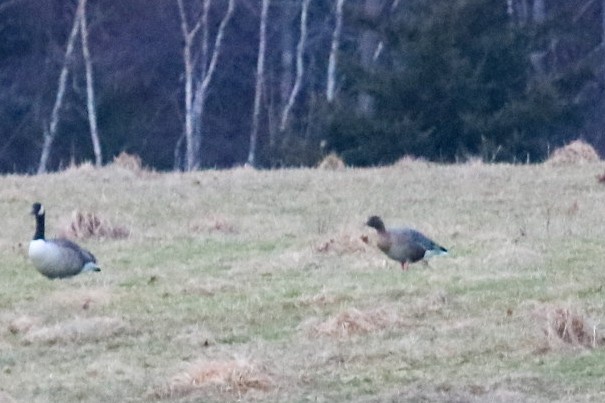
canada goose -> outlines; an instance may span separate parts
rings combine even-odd
[[[96,263],[96,259],[93,254],[67,239],[59,238],[50,240],[46,240],[44,236],[45,228],[45,211],[43,205],[37,202],[33,204],[31,214],[35,216],[36,222],[36,231],[32,240],[29,245],[29,257],[38,271],[45,276],[52,279],[70,277],[83,272],[94,271],[99,272],[100,268]]]
[[[447,250],[416,230],[410,228],[390,229],[386,229],[384,224],[381,218],[377,216],[371,216],[365,224],[377,230],[378,236],[377,247],[392,259],[400,262],[403,270],[408,270],[409,263],[413,263],[433,256],[447,254]]]

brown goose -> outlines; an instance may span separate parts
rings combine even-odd
[[[402,268],[404,271],[408,269],[409,263],[413,263],[434,256],[447,254],[447,249],[439,245],[421,233],[411,228],[386,229],[384,224],[381,218],[377,216],[371,216],[365,224],[377,230],[378,236],[378,240],[377,245],[388,257],[401,263]]]

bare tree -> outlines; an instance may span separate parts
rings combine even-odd
[[[198,20],[194,27],[190,29],[187,19],[187,15],[182,0],[177,0],[181,22],[181,29],[183,37],[183,59],[185,70],[185,125],[186,155],[186,170],[192,170],[194,165],[194,151],[193,108],[193,82],[194,62],[192,52],[193,42],[202,23],[201,19]],[[181,141],[177,141],[176,153],[180,147]]]
[[[193,28],[189,28],[186,11],[182,0],[177,0],[181,22],[181,29],[184,41],[183,56],[185,67],[185,129],[186,151],[186,170],[191,171],[199,168],[201,159],[202,121],[209,87],[215,72],[219,57],[226,27],[233,15],[235,7],[235,0],[229,0],[226,11],[219,25],[216,35],[213,48],[209,60],[208,56],[209,52],[208,45],[209,41],[208,18],[211,0],[203,0],[202,7],[202,12]],[[201,54],[198,59],[193,56],[194,41],[200,28],[202,29],[201,48]]]
[[[292,87],[294,82],[293,67],[295,44],[294,36],[292,32],[292,27],[296,17],[295,13],[296,9],[291,4],[281,1],[273,4],[279,9],[280,14],[277,23],[279,26],[279,60],[278,85],[274,90],[275,97],[271,97],[272,102],[269,103],[268,123],[269,137],[269,148],[274,149],[277,144],[277,139],[280,133],[279,129],[283,108],[289,98]]]
[[[307,22],[310,0],[303,0],[302,4],[300,22],[300,34],[296,54],[296,77],[293,88],[290,93],[288,101],[284,107],[281,118],[280,127],[280,131],[283,132],[286,130],[290,112],[302,85],[302,81],[304,74],[304,64],[303,59],[307,33]]]
[[[544,0],[534,0],[532,10],[532,18],[534,23],[540,24],[545,22],[546,18],[546,12]]]
[[[102,154],[98,131],[95,101],[94,90],[93,74],[91,58],[88,43],[88,31],[86,19],[86,6],[87,0],[80,0],[81,8],[80,28],[81,32],[82,53],[85,64],[85,68],[87,95],[87,107],[91,138],[95,157],[95,166],[101,167],[102,163]]]
[[[261,105],[262,94],[264,85],[264,70],[266,47],[266,37],[268,12],[270,0],[262,0],[262,4],[260,22],[259,45],[256,74],[255,96],[254,101],[252,127],[251,131],[249,152],[247,160],[247,163],[254,166],[256,157],[257,138],[258,136]]]
[[[378,35],[373,29],[366,29],[361,32],[359,39],[360,62],[364,69],[369,70],[372,68],[378,53],[381,48]],[[384,4],[384,0],[364,0],[363,9],[363,14],[368,20],[373,21],[377,19],[382,11]],[[362,92],[358,95],[357,104],[357,110],[361,115],[370,116],[374,113],[374,99],[368,92]]]
[[[77,9],[74,15],[74,19],[71,31],[68,39],[63,61],[63,65],[60,73],[58,87],[54,105],[51,113],[50,126],[44,128],[44,141],[38,168],[37,173],[42,174],[47,172],[47,165],[52,145],[56,136],[59,122],[59,113],[63,103],[67,78],[68,78],[70,61],[73,53],[74,45],[80,26],[80,21],[83,14],[83,3],[81,0],[78,4]]]
[[[326,98],[329,103],[333,102],[335,96],[336,74],[338,51],[340,44],[340,38],[342,29],[343,15],[343,8],[345,0],[337,0],[335,12],[335,27],[332,36],[331,49],[329,57],[327,79]]]

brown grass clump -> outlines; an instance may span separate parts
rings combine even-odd
[[[24,334],[23,341],[27,344],[37,343],[53,345],[54,344],[65,344],[77,342],[95,342],[105,340],[123,333],[126,331],[126,325],[124,321],[118,318],[108,317],[92,317],[90,318],[77,318],[64,322],[49,326],[33,326]]]
[[[122,239],[126,238],[130,235],[130,231],[126,227],[113,225],[108,221],[99,217],[95,212],[84,212],[77,210],[72,213],[71,221],[61,235],[68,238],[82,239],[95,238]]]
[[[229,220],[224,217],[220,216],[209,216],[199,222],[195,222],[190,225],[190,229],[195,233],[205,232],[206,233],[214,233],[235,234],[239,232],[236,226]]]
[[[584,316],[568,308],[552,307],[546,307],[536,311],[536,316],[542,319],[544,324],[543,333],[546,337],[546,345],[544,349],[549,350],[566,346],[590,348],[596,348],[604,343],[605,339],[597,329],[597,326]]]
[[[41,320],[38,318],[25,315],[22,315],[10,321],[8,328],[11,333],[16,334],[22,334],[26,333],[33,327],[37,325]]]
[[[400,323],[400,319],[397,313],[391,310],[384,308],[362,311],[354,308],[350,308],[327,320],[313,326],[311,330],[311,334],[316,335],[328,336],[340,338],[347,337],[357,334],[364,334],[387,329]]]
[[[79,163],[79,164],[74,161],[71,161],[69,165],[63,170],[66,172],[89,172],[94,171],[95,167],[90,161],[86,161]]]
[[[405,155],[396,161],[393,165],[393,167],[408,167],[416,165],[419,163],[428,164],[427,160],[423,158],[414,156],[407,154],[409,155]]]
[[[329,170],[343,170],[346,166],[343,160],[335,153],[331,153],[324,157],[317,167],[318,169]]]
[[[368,247],[368,236],[345,233],[341,233],[336,236],[315,245],[314,250],[320,253],[334,253],[339,255],[350,254],[361,252],[366,252]]]
[[[589,163],[599,161],[600,157],[594,148],[589,144],[581,140],[576,140],[563,147],[556,149],[548,159],[546,162],[553,165],[563,165]]]
[[[213,361],[200,360],[192,364],[183,372],[174,376],[169,382],[167,387],[155,392],[156,397],[163,398],[186,395],[207,388],[217,388],[221,391],[241,395],[253,390],[266,391],[270,390],[273,383],[270,377],[253,364],[245,360]]]
[[[115,156],[113,160],[112,165],[118,167],[137,173],[139,173],[145,170],[142,164],[142,160],[141,160],[140,156],[127,153],[122,151],[119,155]]]

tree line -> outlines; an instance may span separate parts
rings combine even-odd
[[[478,156],[488,161],[541,161],[555,147],[581,136],[603,151],[603,68],[605,64],[605,1],[525,0],[157,0],[131,0],[123,3],[104,0],[1,0],[0,9],[0,172],[42,173],[89,160],[101,166],[123,151],[141,156],[145,165],[161,170],[192,170],[209,167],[227,167],[247,163],[258,167],[309,166],[334,151],[350,165],[364,166],[390,163],[407,154],[445,163]]]

